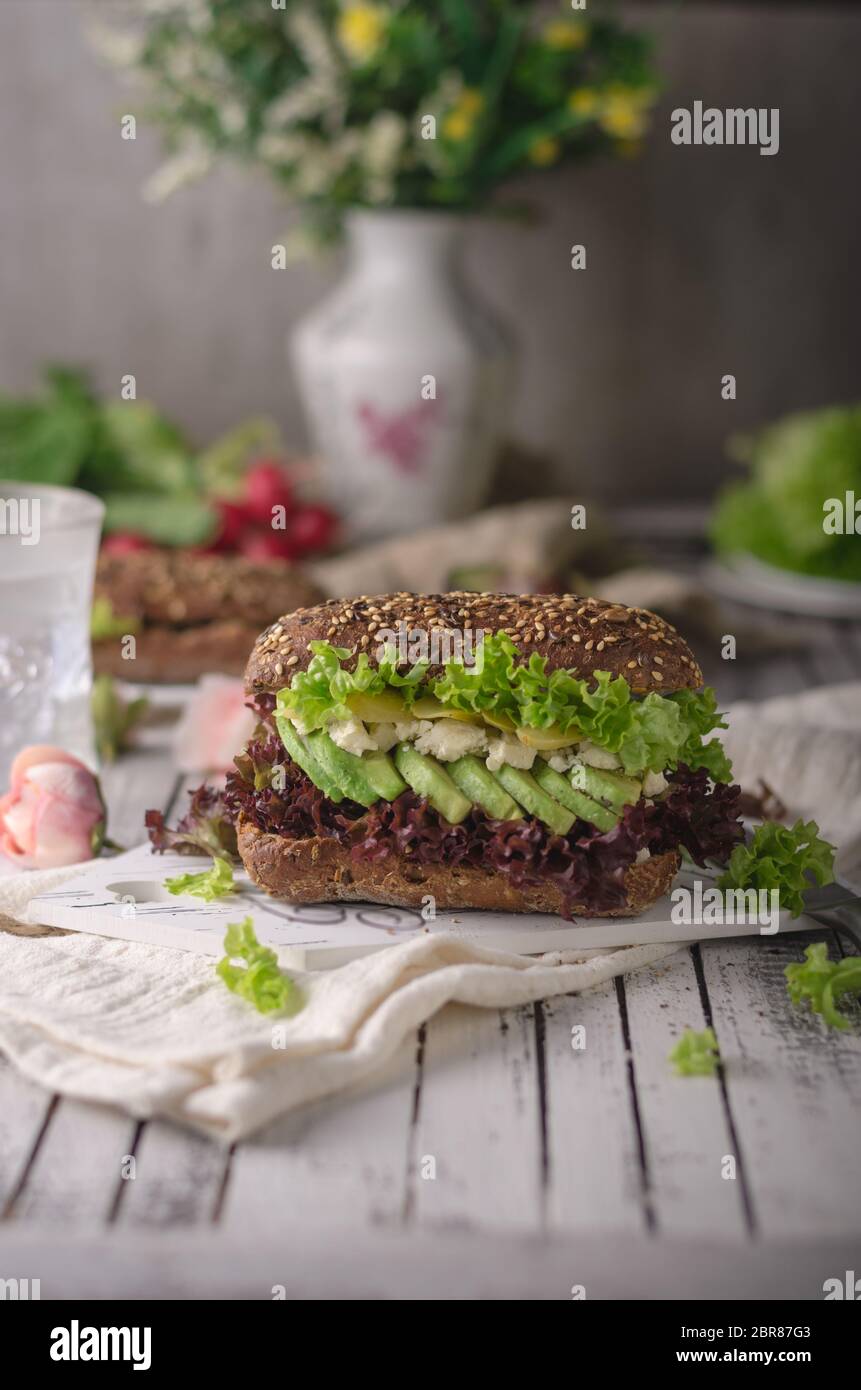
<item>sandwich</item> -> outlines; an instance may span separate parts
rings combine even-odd
[[[227,780],[225,796],[242,860],[251,878],[271,895],[296,903],[363,901],[411,908],[482,909],[578,916],[626,916],[641,913],[669,890],[685,851],[696,863],[725,862],[744,836],[729,761],[713,731],[725,727],[693,654],[674,628],[647,610],[570,595],[519,596],[457,592],[422,596],[406,592],[303,607],[265,628],[252,649],[245,684],[260,721]]]
[[[249,651],[261,627],[289,609],[316,602],[323,594],[302,571],[292,566],[250,562],[241,556],[199,554],[189,550],[150,549],[121,553],[101,551],[95,579],[93,618],[93,656],[96,673],[145,682],[189,682],[210,671],[241,676]],[[133,661],[122,639],[127,636],[135,637]]]

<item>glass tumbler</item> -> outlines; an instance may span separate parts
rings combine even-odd
[[[7,788],[10,765],[18,751],[29,744],[52,743],[95,767],[95,753],[90,706],[92,680],[90,618],[94,572],[104,509],[101,500],[78,489],[0,480],[0,794]]]

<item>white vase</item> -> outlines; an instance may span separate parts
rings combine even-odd
[[[292,333],[291,354],[315,450],[322,458],[331,499],[346,521],[350,540],[366,540],[410,531],[470,513],[484,500],[505,426],[512,385],[512,356],[508,336],[491,313],[463,286],[457,262],[464,218],[426,211],[353,212],[348,219],[349,266],[340,284]]]

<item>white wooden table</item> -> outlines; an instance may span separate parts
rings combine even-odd
[[[122,1115],[44,1093],[0,1061],[0,1277],[42,1277],[42,1296],[269,1297],[277,1284],[291,1297],[571,1297],[572,1286],[584,1285],[587,1298],[821,1298],[823,1279],[861,1267],[861,1036],[832,1033],[788,1001],[782,969],[817,935],[694,945],[658,966],[579,995],[504,1012],[451,1008],[422,1027],[380,1082],[358,1097],[315,1104],[229,1151],[163,1122],[138,1123]],[[861,635],[849,626],[818,623],[812,652],[706,672],[723,698],[765,695],[861,675]],[[105,777],[113,835],[126,845],[139,841],[144,808],[175,808],[181,790],[166,749],[128,755]],[[714,1026],[726,1065],[720,1079],[677,1079],[666,1057],[682,1028]],[[857,949],[846,935],[824,932],[831,952]],[[571,1048],[574,1024],[586,1026],[586,1048]],[[128,1155],[135,1157],[135,1179],[122,1177]]]

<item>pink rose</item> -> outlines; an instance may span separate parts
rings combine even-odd
[[[104,839],[106,815],[98,780],[80,761],[62,750],[51,746],[31,746],[18,754],[10,769],[10,789],[0,800],[0,850],[22,868],[53,868],[83,862],[98,854]]]
[[[173,745],[177,766],[183,773],[215,773],[227,771],[232,767],[234,758],[251,736],[256,722],[254,715],[246,706],[246,696],[241,680],[213,674],[201,677],[175,729]]]

